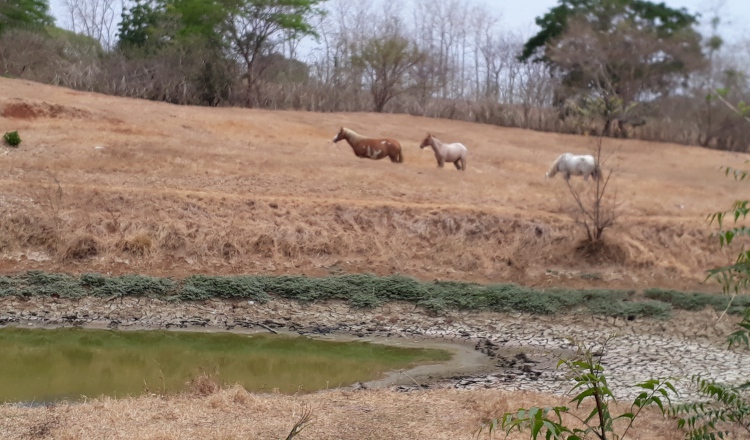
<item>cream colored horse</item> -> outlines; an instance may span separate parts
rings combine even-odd
[[[550,169],[545,175],[546,178],[553,178],[559,171],[567,181],[571,175],[582,175],[586,182],[590,175],[595,181],[601,177],[601,170],[595,159],[592,155],[573,155],[572,153],[566,152],[559,156],[553,163]]]
[[[420,146],[420,150],[429,146],[433,149],[439,167],[443,167],[445,162],[453,162],[457,169],[465,171],[466,165],[467,148],[462,143],[455,143],[447,144],[440,141],[432,135],[428,133],[426,137],[422,142]]]

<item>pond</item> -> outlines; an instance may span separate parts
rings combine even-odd
[[[0,330],[0,402],[47,402],[65,399],[76,400],[104,395],[119,397],[142,394],[146,391],[174,393],[184,390],[189,379],[206,373],[222,384],[240,384],[249,391],[307,392],[349,385],[380,378],[386,371],[450,360],[451,354],[443,349],[405,348],[365,342],[343,342],[325,341],[302,337],[262,334],[204,333],[176,331],[121,331],[72,328],[50,329],[26,329],[9,327]]]

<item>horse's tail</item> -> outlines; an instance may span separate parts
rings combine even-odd
[[[558,166],[560,162],[562,159],[563,155],[559,155],[553,163],[549,170],[548,171],[545,175],[545,177],[550,178],[554,177],[558,171]]]
[[[398,152],[396,160],[397,163],[402,163],[403,161],[403,155],[401,146],[399,144]]]
[[[595,169],[593,175],[593,177],[597,180],[599,180],[602,176],[602,172],[600,166],[598,162],[596,162],[595,165]]]

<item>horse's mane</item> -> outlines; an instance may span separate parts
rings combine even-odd
[[[431,138],[433,142],[437,145],[444,144],[443,142],[438,139],[438,138],[431,134],[430,133],[427,137],[427,138]]]
[[[344,132],[350,141],[355,143],[360,141],[364,139],[366,139],[366,137],[348,128],[343,128]]]

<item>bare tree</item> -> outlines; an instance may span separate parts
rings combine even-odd
[[[576,206],[574,217],[577,223],[581,225],[586,232],[588,243],[595,244],[601,241],[605,230],[614,225],[617,217],[617,203],[616,194],[611,197],[607,191],[613,174],[613,169],[609,169],[605,176],[600,170],[607,158],[603,156],[603,132],[596,137],[596,145],[593,153],[597,169],[594,184],[593,192],[575,188],[570,182],[570,180],[566,180],[567,186],[575,202]],[[587,100],[584,106],[578,109],[585,117],[596,118],[607,111],[607,104],[602,98]]]
[[[595,180],[595,187],[593,193],[586,194],[572,185],[568,179],[566,182],[567,186],[576,203],[577,209],[576,221],[584,228],[587,234],[588,242],[593,243],[601,241],[604,231],[608,228],[614,225],[616,218],[616,210],[617,206],[616,197],[612,198],[605,198],[610,180],[612,176],[613,171],[610,169],[605,176],[600,174]],[[597,138],[594,156],[597,164],[602,164],[602,144],[603,136],[600,134]]]
[[[115,20],[122,10],[122,2],[117,0],[63,0],[63,5],[65,9],[71,30],[98,40],[106,50],[112,49],[114,45],[116,36],[116,31]]]

